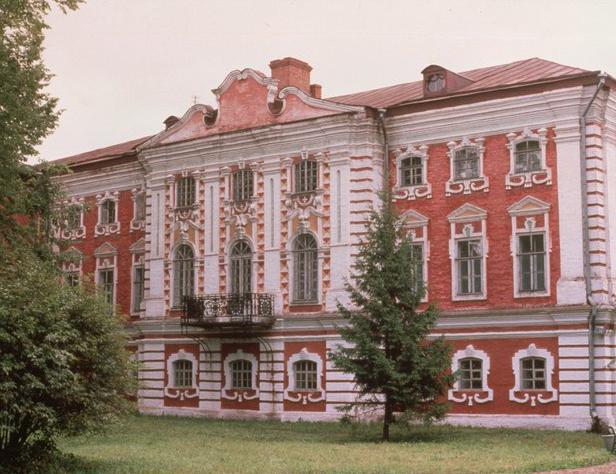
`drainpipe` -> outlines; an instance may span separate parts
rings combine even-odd
[[[583,265],[587,304],[591,307],[589,312],[588,321],[589,397],[589,414],[593,423],[598,419],[596,407],[595,366],[595,342],[594,337],[598,308],[592,296],[592,289],[590,259],[590,233],[588,219],[588,203],[587,188],[586,165],[586,117],[598,94],[604,85],[606,80],[606,73],[601,73],[594,93],[583,112],[580,118],[580,129],[581,133],[580,142],[580,167],[582,202],[583,249]]]
[[[383,162],[383,190],[384,198],[386,197],[389,201],[389,146],[387,130],[385,124],[385,115],[388,109],[382,108],[377,109],[378,115],[379,125],[383,135],[383,151],[384,155]]]

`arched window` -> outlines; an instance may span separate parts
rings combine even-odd
[[[318,288],[318,254],[317,243],[314,237],[309,234],[301,234],[295,239],[293,252],[294,262],[294,289],[293,298],[294,302],[309,303],[315,303],[319,300],[317,294]]]
[[[298,391],[303,390],[317,390],[317,363],[311,360],[299,360],[292,365],[295,373],[295,385],[294,389]]]
[[[515,149],[515,173],[523,173],[541,170],[542,168],[542,162],[540,142],[537,140],[526,140],[516,144]]]
[[[180,388],[193,386],[193,363],[189,360],[184,359],[180,359],[173,362],[174,387]]]
[[[459,361],[459,368],[458,372],[459,376],[459,390],[470,389],[483,389],[483,373],[482,360],[477,358],[464,358]]]
[[[243,240],[239,240],[232,247],[230,256],[231,272],[231,293],[238,294],[251,293],[252,289],[252,268],[251,270],[252,252],[248,243]]]
[[[310,192],[316,190],[318,186],[318,163],[314,160],[306,159],[299,162],[295,165],[295,193],[301,193]]]
[[[423,156],[411,156],[400,161],[400,185],[401,187],[418,185],[423,184]]]
[[[176,207],[180,208],[184,208],[191,207],[195,202],[195,182],[194,178],[190,177],[182,177],[177,181],[176,188]]]
[[[233,389],[252,389],[252,364],[249,360],[243,359],[238,359],[230,362],[231,376],[232,380],[231,387]]]
[[[546,363],[544,358],[538,357],[528,357],[520,360],[521,368],[521,388],[525,390],[546,390]]]
[[[194,292],[194,253],[192,249],[189,245],[185,244],[178,246],[175,252],[174,267],[174,290],[173,307],[181,307],[184,296],[192,296]]]
[[[480,177],[479,160],[480,160],[477,148],[471,146],[467,146],[456,151],[454,157],[454,179],[457,180],[472,179]]]
[[[116,219],[115,217],[116,211],[116,202],[110,199],[107,199],[101,203],[100,208],[100,224],[104,224],[103,225],[115,223]]]

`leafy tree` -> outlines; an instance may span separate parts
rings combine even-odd
[[[64,11],[76,9],[83,0],[5,0],[0,3],[0,30],[2,34],[0,41],[0,241],[12,242],[17,238],[28,237],[28,232],[22,222],[17,222],[18,216],[27,215],[32,199],[32,188],[26,185],[31,172],[26,165],[27,158],[36,155],[35,147],[55,128],[58,119],[57,100],[44,91],[51,77],[41,58],[42,46],[47,25],[44,19],[54,4]]]
[[[447,405],[439,400],[453,380],[448,371],[450,364],[450,348],[441,337],[433,340],[427,338],[437,319],[437,311],[433,305],[422,311],[418,309],[425,290],[415,271],[416,267],[412,246],[400,219],[390,205],[386,203],[381,210],[372,212],[366,235],[355,263],[355,269],[352,280],[355,284],[347,283],[347,290],[354,305],[359,310],[351,310],[338,303],[338,313],[349,323],[339,330],[347,344],[337,349],[331,356],[337,367],[354,375],[362,400],[346,406],[350,408],[360,403],[384,409],[382,439],[388,441],[390,424],[394,421],[394,411],[403,411],[409,416],[420,417],[426,422],[444,417]],[[385,193],[384,202],[389,203],[389,195]]]

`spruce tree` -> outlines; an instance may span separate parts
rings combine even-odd
[[[346,285],[354,310],[338,304],[339,315],[348,323],[339,330],[347,344],[337,349],[331,356],[335,366],[354,375],[361,397],[346,408],[361,404],[384,409],[382,440],[389,441],[389,428],[394,419],[394,413],[399,411],[427,422],[443,417],[447,408],[441,397],[454,380],[448,372],[450,365],[450,348],[442,338],[428,339],[429,335],[436,323],[438,313],[434,305],[429,305],[425,310],[418,310],[425,290],[418,272],[410,236],[390,202],[390,194],[384,193],[382,209],[371,214],[366,234],[355,262],[351,280]]]

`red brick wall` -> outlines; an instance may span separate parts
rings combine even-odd
[[[480,308],[508,308],[552,305],[556,303],[556,284],[560,275],[559,235],[556,162],[556,149],[553,130],[549,130],[545,164],[552,169],[552,185],[534,185],[529,189],[519,187],[505,190],[505,177],[510,171],[510,153],[507,147],[508,141],[505,135],[486,136],[484,147],[484,173],[490,180],[489,192],[474,192],[469,195],[458,194],[445,197],[445,184],[450,178],[450,160],[447,154],[449,150],[446,143],[429,145],[428,153],[428,180],[432,185],[432,199],[425,199],[397,201],[397,208],[401,213],[412,208],[429,218],[428,231],[430,258],[428,265],[428,290],[429,301],[437,303],[442,310]],[[552,249],[550,256],[550,297],[513,298],[513,259],[510,248],[510,239],[512,234],[511,221],[507,208],[529,194],[551,204],[549,219]],[[449,254],[450,224],[446,216],[467,202],[475,205],[487,211],[487,236],[489,247],[487,262],[487,299],[478,301],[452,301],[451,264]],[[398,181],[394,153],[390,157],[390,177],[392,187]]]

